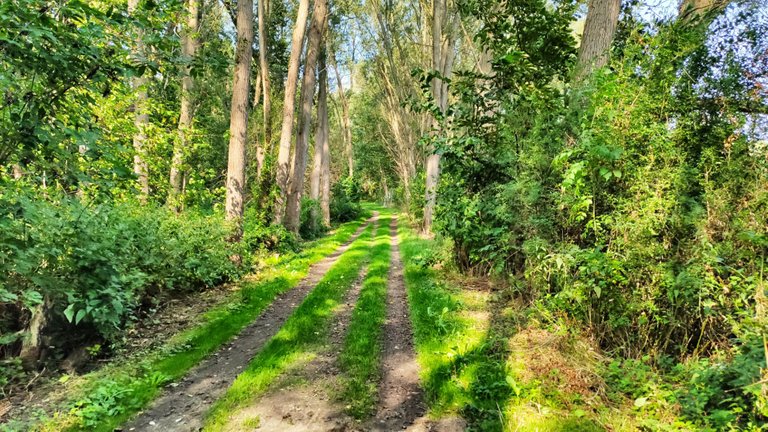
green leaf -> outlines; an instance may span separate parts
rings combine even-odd
[[[63,312],[63,313],[66,318],[70,323],[73,322],[74,316],[74,304],[71,304],[67,306],[67,307]]]
[[[83,309],[82,309],[78,311],[76,316],[75,319],[75,324],[79,324],[80,321],[85,317],[86,313],[87,312]]]

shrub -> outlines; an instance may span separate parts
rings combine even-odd
[[[57,323],[69,323],[82,329],[92,329],[105,340],[116,342],[119,331],[127,321],[133,319],[136,308],[145,299],[167,293],[205,288],[239,277],[241,270],[230,259],[230,255],[243,253],[239,246],[226,242],[230,232],[220,215],[205,215],[189,211],[179,216],[164,208],[127,203],[113,205],[84,202],[68,196],[42,196],[32,192],[8,187],[0,198],[0,310],[17,310],[17,316],[29,316],[29,312],[45,302],[48,315]],[[22,320],[11,322],[3,321],[2,333],[21,330]],[[56,328],[64,334],[67,328]]]
[[[325,233],[326,229],[323,224],[321,218],[321,210],[319,201],[303,198],[301,206],[300,225],[299,233],[301,237],[306,240],[316,239]]]
[[[333,185],[331,193],[330,212],[332,220],[338,222],[347,222],[358,218],[362,212],[362,208],[359,203],[360,197],[360,188],[354,178],[347,177]]]

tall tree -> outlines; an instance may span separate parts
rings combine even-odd
[[[235,222],[236,228],[234,239],[239,240],[242,234],[242,219],[244,211],[245,167],[247,132],[250,67],[252,56],[253,30],[253,5],[252,0],[239,0],[237,6],[237,40],[230,121],[230,133],[226,193],[226,215],[227,219]]]
[[[192,63],[199,46],[199,28],[201,5],[201,0],[187,0],[187,22],[182,34],[181,42],[183,66],[182,71],[182,84],[180,100],[180,111],[178,129],[178,139],[174,144],[173,154],[170,172],[170,183],[169,202],[174,208],[179,209],[178,199],[182,189],[182,169],[184,154],[188,149],[188,134],[193,124],[193,110],[192,91],[194,83],[191,73]]]
[[[576,81],[580,81],[593,71],[608,64],[610,48],[613,41],[618,22],[621,0],[590,0],[582,38],[579,48],[575,76]]]
[[[322,168],[324,129],[325,126],[323,121],[324,111],[327,110],[327,86],[326,88],[327,72],[325,69],[325,57],[326,53],[324,49],[320,54],[320,56],[317,67],[318,81],[318,87],[317,126],[315,138],[313,164],[313,168],[310,181],[310,198],[314,200],[319,200],[320,196],[320,188]]]
[[[348,100],[344,89],[343,84],[335,56],[331,56],[332,66],[336,77],[340,104],[342,108],[342,116],[341,120],[342,126],[342,135],[344,142],[344,147],[347,159],[348,171],[349,178],[354,176],[354,169],[353,148],[351,123]]]
[[[275,200],[274,215],[274,222],[282,224],[284,218],[290,166],[290,156],[294,116],[295,101],[298,79],[300,58],[302,52],[309,9],[309,0],[300,0],[292,37],[292,43],[285,88],[281,131],[276,173],[276,181],[278,188],[278,195]]]
[[[329,128],[329,118],[327,104],[327,90],[325,96],[321,101],[324,107],[319,121],[323,123],[322,150],[322,160],[320,182],[320,204],[322,215],[322,219],[325,226],[330,226],[330,182],[331,178],[330,167],[331,160],[330,151]]]
[[[446,111],[448,91],[447,84],[442,78],[449,78],[452,72],[455,55],[455,46],[456,38],[455,23],[449,13],[446,0],[433,0],[432,41],[432,51],[433,69],[440,75],[433,78],[431,83],[434,102],[441,114]],[[423,228],[425,233],[430,233],[437,193],[440,171],[440,154],[432,149],[426,161],[426,177],[425,200]],[[436,118],[434,124],[435,129],[439,126]]]
[[[261,176],[265,155],[269,150],[272,132],[271,125],[271,87],[268,60],[268,31],[267,29],[269,5],[269,0],[258,0],[258,20],[259,42],[259,57],[261,84],[261,89],[263,96],[262,114],[264,131],[262,144],[257,145],[257,176],[260,180]]]
[[[148,103],[148,88],[149,81],[145,73],[133,78],[132,85],[135,91],[134,116],[134,125],[136,129],[133,137],[134,157],[133,170],[138,179],[141,200],[145,202],[149,195],[149,178],[148,165],[146,159],[146,144],[147,139],[146,130],[149,124]],[[144,34],[142,29],[138,28],[136,32],[136,43],[133,49],[133,55],[136,62],[143,62],[146,54],[143,40]],[[128,0],[128,15],[134,15],[139,5],[139,0]]]
[[[329,225],[329,202],[325,187],[326,181],[329,185],[329,142],[328,119],[327,92],[327,82],[328,80],[326,62],[326,49],[322,50],[318,64],[318,96],[317,119],[317,129],[315,142],[313,168],[310,186],[310,198],[314,200],[319,201],[323,218],[323,222],[326,226]],[[313,215],[313,217],[318,217],[318,215]]]
[[[302,99],[298,131],[294,153],[293,168],[288,192],[285,216],[285,225],[289,230],[298,233],[300,223],[301,201],[304,186],[309,138],[316,81],[315,69],[325,30],[327,19],[327,0],[315,0],[313,13],[308,36],[308,41],[301,95]]]

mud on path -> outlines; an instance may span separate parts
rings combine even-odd
[[[121,429],[125,431],[146,431],[181,432],[196,431],[201,428],[203,419],[210,405],[221,396],[268,340],[276,334],[291,314],[339,258],[370,224],[378,221],[378,213],[375,214],[364,224],[341,246],[333,253],[310,268],[308,275],[293,288],[277,297],[262,313],[255,321],[246,327],[234,338],[191,370],[181,381],[170,385],[167,389],[149,408],[127,423]]]

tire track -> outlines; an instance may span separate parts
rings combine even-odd
[[[399,251],[399,244],[397,228],[397,217],[390,223],[391,251],[387,298],[387,316],[384,328],[384,349],[381,368],[382,378],[380,385],[379,407],[369,430],[390,431],[408,429],[420,422],[426,413],[426,406],[423,400],[423,393],[419,383],[419,367],[416,361],[406,288],[403,276],[403,267]]]
[[[179,382],[171,384],[167,389],[149,408],[127,423],[121,430],[132,431],[190,432],[200,430],[205,415],[210,405],[222,395],[268,340],[274,336],[296,308],[340,257],[371,223],[376,223],[379,214],[375,212],[373,216],[363,225],[341,246],[331,254],[310,268],[308,275],[293,288],[279,295],[262,313],[255,321],[244,328],[233,340],[226,344],[195,367]]]

